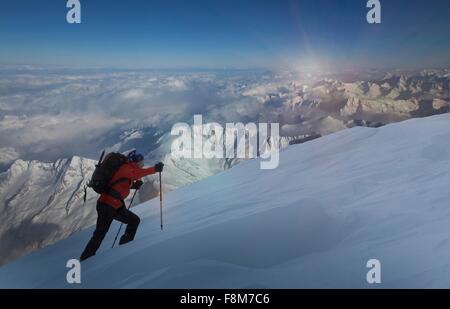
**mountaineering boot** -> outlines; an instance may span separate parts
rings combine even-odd
[[[133,240],[134,238],[131,234],[127,233],[126,233],[120,238],[119,245],[127,244],[125,243],[127,243]]]

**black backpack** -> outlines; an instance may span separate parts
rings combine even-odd
[[[88,182],[88,187],[92,188],[96,193],[100,194],[109,192],[111,187],[111,180],[120,167],[127,162],[127,157],[119,153],[112,152],[107,155],[102,162],[103,153],[94,171],[91,179],[89,183]]]

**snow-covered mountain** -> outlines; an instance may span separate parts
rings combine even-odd
[[[399,74],[386,73],[382,76],[361,81],[342,81],[337,77],[316,77],[309,79],[297,76],[263,76],[262,81],[235,77],[225,81],[216,81],[221,96],[234,98],[238,102],[216,106],[206,109],[205,119],[216,121],[237,117],[234,121],[245,119],[256,121],[280,121],[282,138],[271,143],[282,147],[308,140],[308,136],[318,137],[356,126],[377,127],[384,124],[414,117],[420,117],[447,112],[449,107],[449,75],[444,71],[427,71],[422,73]],[[0,214],[6,223],[0,229],[0,265],[42,247],[64,238],[76,231],[91,225],[95,217],[93,192],[88,190],[89,198],[86,205],[82,206],[83,187],[94,168],[95,161],[81,158],[76,155],[69,159],[60,159],[52,163],[44,163],[36,161],[23,161],[15,147],[0,147],[0,167],[9,166],[5,173],[0,173],[0,209],[7,209]],[[94,150],[100,146],[108,151],[124,151],[131,148],[137,148],[146,154],[146,163],[150,165],[162,160],[166,165],[164,176],[164,191],[169,191],[192,183],[221,172],[240,163],[241,159],[215,159],[211,160],[193,159],[173,159],[170,154],[171,141],[175,138],[166,131],[171,128],[142,125],[122,131],[118,128],[102,136],[98,145],[91,144]],[[138,197],[138,201],[146,201],[158,195],[159,183],[156,176],[149,176]],[[136,80],[145,84],[147,76],[138,76]],[[2,119],[0,126],[9,127],[9,120]],[[186,85],[192,78],[180,77]],[[199,80],[208,80],[207,76],[201,76]],[[45,227],[33,232],[38,225]],[[15,120],[13,127],[20,127]]]
[[[219,174],[168,193],[164,197],[164,231],[159,229],[159,201],[153,200],[134,208],[143,220],[135,241],[122,247],[109,248],[119,224],[113,225],[97,255],[82,264],[82,285],[69,285],[66,281],[66,260],[77,258],[91,235],[93,227],[77,233],[62,241],[0,268],[0,288],[18,287],[39,288],[45,287],[182,288],[262,288],[289,288],[312,287],[327,288],[368,287],[366,262],[370,259],[378,259],[381,264],[382,283],[377,287],[394,288],[450,288],[450,258],[449,237],[450,215],[448,185],[450,181],[450,114],[415,119],[378,128],[357,127],[287,148],[280,154],[280,168],[273,170],[260,170],[258,160],[251,160]]]
[[[377,126],[416,117],[424,117],[448,112],[450,104],[450,81],[447,70],[404,73],[384,73],[384,77],[376,74],[362,80],[356,77],[350,79],[339,76],[313,76],[301,77],[291,76],[261,84],[250,85],[243,91],[243,95],[257,99],[267,110],[261,114],[264,119],[277,119],[282,126],[282,134],[289,136],[293,134],[317,134],[326,135],[354,125],[362,125]]]
[[[73,233],[90,226],[95,223],[96,216],[95,203],[98,196],[88,188],[86,204],[83,200],[85,187],[95,168],[96,161],[75,156],[70,159],[59,160],[53,163],[44,163],[36,161],[24,161],[19,159],[14,162],[7,172],[0,173],[0,220],[5,223],[0,226],[0,265],[4,264],[38,249],[65,238]],[[163,161],[166,165],[163,177],[163,190],[167,192],[221,172],[239,163],[242,159],[173,159],[170,153],[170,148],[173,137],[166,133],[159,141],[160,147],[147,155],[149,164],[155,164],[157,158]],[[153,198],[159,194],[159,179],[157,175],[147,177],[135,201],[146,201]],[[274,146],[285,148],[294,138],[282,137]],[[135,131],[125,137],[130,140],[129,135],[134,135],[134,140],[140,137]],[[120,148],[116,147],[108,150],[113,151]]]
[[[341,115],[364,120],[384,122],[388,122],[402,120],[412,117],[423,117],[435,114],[444,113],[449,111],[449,85],[450,81],[445,77],[437,75],[406,75],[394,76],[389,74],[380,80],[372,82],[366,82],[348,83],[344,84],[345,93],[348,98],[346,103],[341,110]]]
[[[7,172],[0,174],[0,219],[2,223],[0,227],[0,265],[49,244],[66,237],[76,231],[95,223],[95,211],[92,193],[88,197],[86,203],[83,207],[83,189],[87,175],[91,174],[95,163],[90,160],[77,157],[70,159],[59,160],[55,163],[27,162],[19,159],[14,162]]]

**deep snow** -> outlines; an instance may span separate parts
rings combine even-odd
[[[69,285],[66,281],[66,260],[78,257],[91,235],[93,228],[74,234],[67,239],[0,268],[0,288],[16,287],[41,288],[47,287],[178,288],[244,288],[248,287],[291,288],[313,287],[324,288],[368,287],[366,262],[373,257],[381,261],[382,284],[374,287],[415,288],[450,287],[450,129],[450,114],[420,119],[414,119],[376,129],[359,127],[342,131],[304,144],[291,146],[281,152],[279,169],[260,171],[258,160],[247,161],[229,170],[164,195],[164,232],[159,229],[159,200],[155,199],[133,209],[141,216],[142,222],[135,241],[122,247],[110,249],[118,224],[113,225],[96,257],[82,263],[82,285]]]

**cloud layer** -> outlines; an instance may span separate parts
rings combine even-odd
[[[394,119],[404,119],[418,106],[424,107],[430,99],[440,99],[432,104],[447,108],[449,72],[423,72],[415,77],[388,75],[384,72],[344,72],[339,75],[314,73],[251,71],[225,71],[187,72],[70,70],[23,69],[19,70],[0,70],[0,147],[2,151],[1,162],[7,163],[16,158],[50,161],[74,155],[96,158],[101,149],[118,145],[122,142],[126,132],[140,131],[147,139],[140,144],[150,151],[159,131],[168,132],[175,122],[192,122],[193,114],[202,114],[205,122],[279,122],[285,135],[304,134],[312,131],[329,133],[340,128],[344,128],[343,122],[356,117],[369,117],[372,122],[387,116],[378,114],[385,110],[394,115]],[[366,80],[378,80],[375,84]]]

